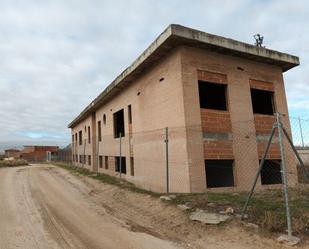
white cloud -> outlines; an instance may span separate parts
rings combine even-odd
[[[52,0],[48,1],[25,0],[21,1],[1,0],[0,5],[0,123],[0,143],[18,143],[26,140],[22,134],[32,134],[27,142],[36,142],[43,141],[34,134],[44,134],[44,141],[63,144],[70,142],[70,136],[66,125],[127,66],[137,57],[168,24],[177,23],[220,35],[253,43],[252,35],[259,32],[265,36],[266,47],[300,55],[302,66],[285,74],[285,78],[290,110],[308,109],[309,103],[307,99],[309,92],[307,78],[309,70],[309,36],[307,32],[309,12],[309,5],[307,1],[253,1],[237,0],[233,1],[197,0],[189,2],[185,1],[143,0],[121,1]]]

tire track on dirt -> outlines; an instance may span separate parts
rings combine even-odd
[[[59,192],[56,199],[57,193],[52,193],[51,189],[53,188],[49,182],[46,178],[54,176],[49,175],[48,168],[40,168],[36,172],[32,174],[31,192],[35,201],[40,208],[40,212],[44,222],[44,226],[48,234],[56,241],[60,248],[66,249],[67,248],[76,248],[89,249],[96,248],[97,245],[95,245],[90,241],[88,241],[78,236],[82,232],[75,232],[76,228],[61,215],[59,215],[59,212],[48,202],[47,197],[48,196],[55,202],[64,202],[63,198],[61,198],[61,194]],[[48,177],[46,176],[46,172],[48,172]],[[41,188],[45,185],[44,189]],[[48,192],[43,190],[47,190],[48,188]]]
[[[33,171],[31,178],[34,185],[32,186],[34,198],[42,208],[42,216],[47,224],[51,225],[49,232],[56,241],[58,236],[62,236],[60,239],[63,247],[69,245],[73,248],[81,248],[97,249],[105,248],[120,249],[163,248],[175,248],[171,243],[150,235],[136,226],[135,232],[130,231],[130,227],[122,220],[109,214],[106,209],[99,206],[89,199],[91,190],[76,178],[77,188],[73,187],[67,180],[65,180],[48,167],[45,166]]]

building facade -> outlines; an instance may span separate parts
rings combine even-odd
[[[10,158],[11,157],[15,158],[19,158],[20,154],[20,150],[16,149],[7,149],[3,152],[6,154],[4,154],[6,158]]]
[[[58,151],[59,147],[57,146],[49,146],[31,145],[25,145],[23,149],[23,150],[20,151],[20,155],[19,157],[28,161],[29,162],[45,162],[47,159],[47,153],[55,152]]]
[[[228,39],[177,25],[170,25],[144,52],[137,60],[120,75],[68,125],[72,130],[72,160],[75,165],[85,167],[93,171],[122,177],[142,188],[163,193],[168,188],[172,192],[202,192],[208,190],[248,190],[255,174],[274,121],[276,112],[288,115],[288,110],[282,73],[300,64],[298,57]],[[278,143],[273,142],[268,157],[268,162],[277,162],[280,158]],[[287,159],[290,171],[296,171],[296,163],[291,151],[287,150]],[[279,184],[278,178],[272,182],[264,181],[262,176],[258,188]],[[283,117],[283,123],[290,132],[289,118]],[[272,166],[271,171],[275,171],[274,176],[280,174],[280,168]],[[297,179],[289,179],[296,183]]]

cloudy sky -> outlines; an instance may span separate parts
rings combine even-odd
[[[290,114],[295,116],[299,115],[309,118],[309,32],[309,2],[305,0],[252,1],[238,0],[201,0],[188,1],[164,0],[116,0],[110,1],[100,0],[0,0],[0,148],[28,143],[35,144],[45,143],[63,145],[70,143],[70,131],[66,128],[68,123],[126,67],[171,23],[176,23],[250,43],[254,43],[252,35],[260,32],[265,38],[265,45],[269,48],[301,56],[301,66],[286,73],[285,78]]]

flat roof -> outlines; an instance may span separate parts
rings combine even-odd
[[[292,68],[299,65],[299,58],[296,56],[261,47],[231,39],[211,34],[176,24],[172,24],[167,27],[145,51],[111,83],[106,87],[104,91],[91,102],[68,126],[68,128],[72,128],[87,117],[93,112],[122,90],[129,84],[142,74],[146,69],[152,66],[155,62],[159,60],[171,50],[178,46],[184,46],[195,47],[209,50],[228,55],[245,58],[254,61],[274,65],[281,67],[283,72],[287,71]]]
[[[23,145],[23,147],[58,147],[60,146],[54,145]]]

